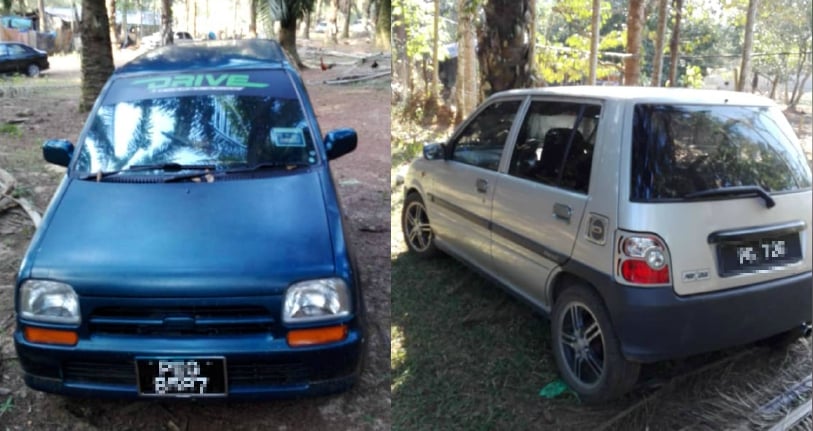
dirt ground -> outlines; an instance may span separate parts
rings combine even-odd
[[[28,217],[19,208],[0,212],[0,430],[48,429],[53,430],[161,429],[172,430],[239,430],[360,429],[381,430],[390,428],[389,334],[390,318],[389,200],[390,132],[390,82],[388,78],[371,80],[351,85],[324,85],[323,81],[342,75],[368,73],[366,65],[358,64],[357,56],[380,53],[366,41],[353,40],[320,51],[320,42],[303,41],[299,51],[306,63],[317,67],[302,73],[323,132],[339,127],[354,127],[360,142],[356,151],[331,163],[360,264],[369,319],[368,338],[369,348],[362,377],[353,390],[334,396],[274,402],[218,402],[212,403],[149,401],[120,401],[73,399],[33,391],[24,385],[12,340],[14,325],[13,287],[16,272],[34,229]],[[86,116],[78,113],[79,62],[77,55],[51,58],[52,69],[39,79],[0,78],[0,125],[11,122],[16,124],[0,130],[0,166],[18,179],[15,197],[29,199],[40,212],[44,211],[63,173],[43,162],[39,148],[45,138],[64,138],[75,142]],[[135,56],[137,51],[115,52],[117,65]],[[318,69],[320,55],[337,66],[325,72]]]

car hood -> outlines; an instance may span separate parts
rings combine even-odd
[[[30,277],[68,282],[81,294],[100,296],[168,296],[187,295],[192,288],[195,296],[250,295],[281,293],[292,281],[328,275],[334,272],[333,250],[320,178],[317,169],[264,178],[216,181],[212,183],[149,183],[143,184],[70,180],[45,219],[44,231],[30,251]]]

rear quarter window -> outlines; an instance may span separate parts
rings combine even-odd
[[[631,201],[644,202],[679,200],[692,193],[735,186],[759,186],[771,193],[787,192],[811,188],[811,172],[790,128],[781,112],[775,107],[637,104],[634,110],[631,179]]]

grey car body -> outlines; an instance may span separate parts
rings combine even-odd
[[[772,337],[794,337],[809,330],[811,318],[811,172],[795,134],[778,108],[768,99],[741,93],[699,90],[620,87],[563,87],[498,93],[486,101],[457,129],[447,143],[425,145],[423,157],[413,162],[406,176],[402,227],[410,250],[429,257],[438,249],[470,265],[551,318],[554,356],[565,381],[587,401],[606,401],[627,392],[636,381],[640,364],[710,351]]]

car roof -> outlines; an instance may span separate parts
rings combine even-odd
[[[250,39],[242,40],[214,41],[166,46],[147,52],[115,70],[114,75],[126,74],[206,70],[287,68],[292,69],[278,42],[271,40]]]
[[[562,86],[540,88],[511,90],[495,93],[492,98],[521,95],[560,96],[572,96],[595,99],[627,101],[646,103],[689,104],[721,104],[755,106],[771,106],[775,103],[768,98],[748,93],[729,91],[697,89],[653,87],[619,86]]]

